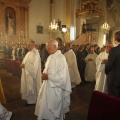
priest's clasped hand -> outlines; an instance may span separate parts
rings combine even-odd
[[[89,57],[88,61],[92,61],[91,57],[90,59]]]
[[[44,73],[42,73],[42,80],[47,80],[48,79],[48,75]]]
[[[21,68],[25,68],[25,65],[23,64],[20,65]]]
[[[102,62],[102,64],[106,64],[107,60],[108,59],[103,59]]]

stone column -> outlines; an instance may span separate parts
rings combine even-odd
[[[25,41],[27,41],[29,37],[28,36],[28,8],[25,8]]]
[[[69,29],[70,27],[70,8],[71,10],[70,5],[70,0],[66,0],[66,25]],[[65,35],[66,42],[70,42],[70,32],[71,31],[67,32],[66,37]]]

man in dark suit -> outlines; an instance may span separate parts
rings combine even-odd
[[[108,58],[108,60],[105,66],[105,72],[107,76],[108,93],[108,94],[118,97],[120,97],[120,31],[119,31],[115,33],[115,41],[114,41],[117,46],[112,48],[110,51]]]
[[[85,56],[86,57],[89,53],[89,49],[90,45],[91,44],[87,43],[84,48],[83,52]]]
[[[83,54],[84,45],[80,45],[76,54],[77,62],[78,68],[82,82],[85,82],[85,80],[84,76],[86,64],[85,57],[84,52]]]

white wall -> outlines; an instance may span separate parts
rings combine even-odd
[[[57,22],[58,18],[61,22],[61,25],[66,25],[66,0],[53,0],[56,2],[54,3],[53,4],[53,8],[52,19],[55,19]],[[61,31],[55,31],[53,32],[52,33],[52,38],[54,38],[61,37],[59,38],[63,39],[62,36]]]
[[[29,9],[29,38],[32,39],[38,43],[38,44],[45,43],[50,39],[49,28],[50,22],[50,0],[33,0],[30,2]],[[66,0],[53,0],[56,2],[54,3],[53,4],[53,8],[52,19],[59,20],[57,19],[61,20],[61,24],[63,25],[66,24]],[[120,26],[119,22],[120,23],[118,19],[119,19],[120,14],[116,14],[119,12],[114,13],[116,9],[119,11],[119,7],[117,6],[117,8],[113,6],[114,9],[113,10],[110,15],[110,13],[109,12],[108,19],[109,17],[108,21],[107,21],[110,26],[110,29],[115,31],[117,26],[118,27]],[[102,6],[103,10],[103,18],[98,20],[99,26],[99,32],[98,30],[99,36],[98,41],[97,41],[100,47],[104,46],[103,45],[103,31],[101,29],[102,22],[104,22],[105,18],[105,1],[103,0],[99,0],[101,1],[100,4]],[[72,10],[74,11],[74,12],[70,11],[73,12],[70,14],[73,14],[71,20],[70,19],[71,23],[70,24],[76,25],[77,29],[76,33],[78,37],[80,29],[80,20],[76,20],[75,12],[77,8],[79,8],[79,1],[81,0],[70,0],[71,2],[76,2],[75,6],[72,4],[74,7]],[[36,27],[40,22],[42,27],[43,25],[43,34],[38,34],[36,31]],[[52,33],[52,38],[56,38],[58,37],[62,38],[61,31],[56,31]],[[113,2],[115,6],[117,5],[115,2]],[[114,14],[115,13],[115,16]],[[112,19],[113,18],[115,19]]]
[[[49,0],[33,0],[30,2],[29,9],[29,38],[34,40],[35,42],[39,44],[44,43],[46,43],[50,38],[49,26],[51,21],[50,20],[50,5]],[[61,20],[61,25],[66,24],[66,11],[65,6],[66,1],[64,0],[55,0],[55,3],[53,3],[53,8],[52,19],[55,19],[57,21],[58,19]],[[43,34],[38,34],[36,31],[36,27],[40,22],[42,27],[43,25]],[[54,33],[53,31],[52,38],[54,38],[61,37],[62,39],[61,32],[62,31],[55,31]]]
[[[49,10],[50,8],[49,0],[32,0],[29,5],[29,38],[33,40],[38,44],[45,43],[49,40],[49,29],[50,17],[49,13],[50,14]],[[40,22],[42,27],[43,25],[43,34],[38,34],[36,30],[36,27]]]

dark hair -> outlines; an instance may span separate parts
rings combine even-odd
[[[91,45],[88,43],[84,46],[85,50],[87,47],[87,46]]]
[[[84,49],[84,45],[83,44],[79,46],[79,50],[80,50]]]
[[[115,40],[119,42],[120,42],[120,31],[119,31],[115,33]]]
[[[35,44],[35,41],[31,40],[30,42],[34,44]]]
[[[65,45],[70,47],[70,43],[65,43],[67,44]]]
[[[89,52],[92,47],[94,50],[94,46],[92,44],[89,48]]]
[[[45,44],[41,44],[40,49],[41,50],[43,50],[44,49],[46,45]]]
[[[94,47],[97,47],[99,45],[95,44]]]

